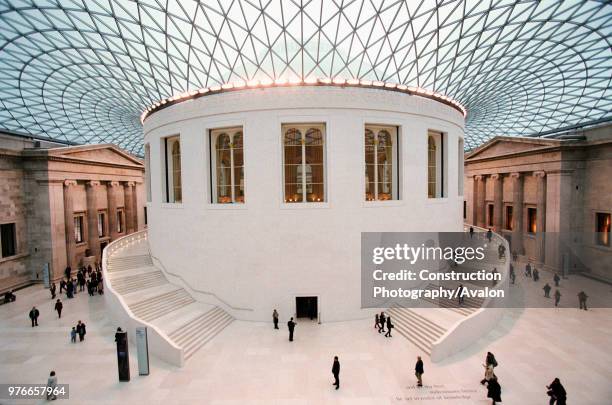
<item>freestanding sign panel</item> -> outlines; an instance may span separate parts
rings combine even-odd
[[[43,267],[43,280],[45,288],[49,288],[50,286],[50,280],[49,267],[49,263],[45,263]]]
[[[137,354],[139,370],[139,375],[149,375],[149,359],[148,348],[147,327],[136,327],[136,336]]]
[[[119,376],[119,381],[130,381],[130,369],[129,362],[128,343],[127,332],[119,331],[115,335],[115,339],[117,347],[118,368]]]

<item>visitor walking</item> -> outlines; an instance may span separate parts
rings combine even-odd
[[[587,294],[583,291],[582,291],[578,294],[579,302],[579,309],[584,309],[586,312],[587,308],[587,298],[588,298]]]
[[[58,318],[61,318],[61,313],[63,308],[63,304],[59,298],[56,302],[54,308],[57,312],[58,314]]]
[[[391,331],[394,326],[391,321],[391,317],[389,316],[386,318],[387,332],[385,335],[385,337],[392,337],[391,332]]]
[[[516,275],[514,269],[514,267],[511,263],[510,266],[510,279],[512,284],[514,285],[515,283]]]
[[[381,312],[379,318],[379,328],[378,332],[381,333],[381,332],[385,332],[384,327],[385,327],[386,317],[384,313],[385,312]]]
[[[549,405],[566,405],[566,399],[567,395],[565,390],[559,379],[560,378],[555,378],[551,384],[547,386],[547,393],[550,397]]]
[[[553,280],[554,280],[555,286],[555,287],[559,287],[560,278],[558,274],[555,273]]]
[[[529,261],[525,267],[525,271],[524,273],[526,277],[530,277],[531,279],[531,263],[530,265]]]
[[[422,376],[424,373],[424,365],[420,355],[419,357],[418,355],[417,360],[417,361],[415,365],[415,374],[417,378],[417,385],[418,387],[422,387]]]
[[[51,371],[49,376],[48,379],[46,387],[46,399],[49,400],[56,400],[57,398],[56,392],[57,383],[57,379],[55,371]]]
[[[338,356],[335,356],[332,368],[332,373],[334,377],[334,385],[336,386],[336,390],[340,389],[339,388],[340,383],[339,379],[340,369],[340,364],[338,358]]]
[[[84,339],[86,332],[86,325],[79,320],[77,326],[76,325],[76,330],[79,336],[79,340],[81,343]]]
[[[38,326],[38,323],[39,311],[34,305],[29,313],[29,317],[31,320],[31,327]]]
[[[561,294],[559,290],[557,288],[554,295],[555,299],[555,307],[558,307],[559,301],[560,303]]]
[[[72,281],[73,280],[68,280],[67,284],[66,285],[66,289],[67,297],[68,299],[72,299],[74,295],[74,285]]]
[[[489,243],[491,243],[492,239],[492,230],[489,228],[486,234],[487,240],[488,238]]]
[[[296,324],[293,320],[293,317],[291,317],[287,324],[288,325],[289,335],[289,341],[293,342],[293,337],[294,331]]]
[[[72,327],[72,329],[70,333],[71,339],[71,343],[76,343],[76,340],[77,332],[75,327]]]
[[[469,231],[470,239],[472,239],[474,234],[474,230],[473,226],[470,226]]]
[[[56,287],[55,283],[52,283],[50,287],[51,297],[53,299],[55,299],[56,295]]]
[[[83,270],[79,270],[79,271],[77,274],[77,279],[79,287],[79,292],[84,291],[85,285],[85,278]]]
[[[60,292],[60,294],[64,291],[62,290],[66,290],[67,286],[67,284],[65,280],[61,279],[59,284],[60,286],[59,294]]]
[[[276,309],[274,309],[272,314],[273,318],[274,329],[279,329],[278,325],[279,319],[279,315]]]
[[[461,305],[464,303],[464,299],[463,292],[464,288],[462,284],[460,284],[458,288],[457,294],[458,298],[458,304]]]
[[[547,282],[543,288],[544,292],[544,297],[546,298],[550,298],[550,295],[549,295],[552,288],[551,287]]]
[[[491,399],[492,399],[492,405],[494,405],[498,402],[501,402],[501,387],[496,377],[494,376],[488,381],[487,388],[487,397]]]
[[[494,368],[497,367],[498,363],[495,357],[491,352],[487,352],[486,358],[485,360],[485,364],[483,364],[483,367],[485,367],[485,375],[483,379],[481,382],[483,385],[488,381],[495,375],[494,372]]]
[[[533,281],[535,282],[539,281],[539,272],[536,267],[535,269],[534,267],[533,272]]]

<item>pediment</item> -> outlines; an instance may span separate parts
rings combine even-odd
[[[525,152],[530,152],[539,149],[543,149],[558,146],[559,142],[560,141],[544,139],[518,138],[504,137],[496,137],[475,150],[466,156],[466,160],[473,159],[489,158],[493,157],[510,155]]]
[[[112,145],[87,145],[85,146],[81,146],[62,148],[58,148],[51,150],[53,156],[61,158],[68,158],[105,164],[137,166],[142,166],[143,164],[140,160],[124,152]]]

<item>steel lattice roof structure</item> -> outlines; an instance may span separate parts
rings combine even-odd
[[[389,82],[431,90],[455,99],[467,108],[466,148],[472,148],[497,135],[530,135],[592,121],[610,119],[612,107],[610,84],[612,72],[612,6],[609,1],[427,0],[0,0],[0,128],[79,143],[112,143],[140,155],[142,150],[141,112],[159,100],[201,88],[239,81],[326,78],[356,79]]]

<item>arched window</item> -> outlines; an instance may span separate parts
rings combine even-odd
[[[325,181],[324,124],[305,124],[303,125],[283,125],[284,163],[284,197],[286,203],[309,202],[325,202]]]
[[[437,147],[435,137],[429,134],[428,139],[428,198],[437,198]]]
[[[447,153],[446,148],[447,138],[447,134],[433,130],[429,130],[428,133],[427,155],[428,163],[428,198],[442,198],[447,196]]]
[[[163,138],[164,162],[164,182],[163,186],[165,195],[163,201],[169,203],[182,203],[181,161],[180,136],[172,136],[174,137]]]
[[[214,172],[212,177],[216,180],[213,201],[224,204],[231,203],[244,203],[244,184],[243,133],[241,127],[211,130],[211,145],[214,145],[215,150],[214,157]]]
[[[398,199],[397,186],[398,182],[397,141],[397,127],[374,125],[366,125],[365,132],[365,201],[386,200]]]

